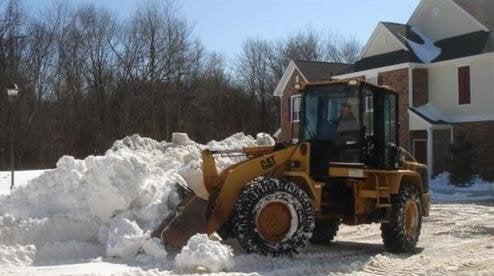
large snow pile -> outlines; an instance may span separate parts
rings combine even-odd
[[[489,182],[484,180],[479,177],[476,177],[471,184],[471,186],[465,187],[458,187],[451,184],[449,180],[449,173],[443,173],[436,176],[431,182],[430,186],[433,202],[468,202],[486,200],[490,200],[494,199],[494,183]]]
[[[202,184],[201,159],[201,151],[207,147],[211,149],[239,149],[243,147],[272,144],[274,140],[268,135],[260,134],[255,138],[238,133],[222,141],[213,141],[205,145],[198,144],[188,138],[186,134],[174,134],[171,142],[160,142],[135,135],[118,141],[102,156],[90,156],[83,160],[78,160],[66,155],[58,161],[56,169],[51,170],[32,180],[27,186],[17,188],[9,196],[0,197],[0,265],[26,265],[73,260],[88,260],[103,256],[140,260],[159,259],[167,255],[159,241],[150,238],[150,234],[178,203],[173,183],[181,183],[187,185],[202,197],[207,197],[207,193]],[[216,159],[219,170],[239,161],[239,157],[234,158],[223,157]]]
[[[229,246],[221,244],[219,241],[213,241],[205,234],[196,234],[195,236],[191,237],[186,246],[183,247],[181,252],[175,258],[175,265],[179,270],[190,271],[200,268],[205,268],[210,272],[218,272],[231,269],[234,267],[233,252]]]

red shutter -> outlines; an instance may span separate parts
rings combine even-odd
[[[461,105],[465,104],[469,104],[471,103],[471,99],[470,78],[470,68],[469,66],[465,66],[463,67],[459,67],[458,69],[458,73],[459,103]]]

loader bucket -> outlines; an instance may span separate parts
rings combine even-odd
[[[180,204],[177,207],[169,216],[165,218],[158,228],[151,235],[164,241],[167,246],[172,246],[179,249],[183,247],[192,236],[199,233],[206,233],[207,221],[206,213],[208,206],[208,201],[196,196],[194,192],[187,187],[177,183],[176,188],[181,200]]]

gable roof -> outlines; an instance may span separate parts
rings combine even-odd
[[[333,76],[339,74],[344,71],[347,67],[352,66],[349,64],[328,62],[308,61],[300,60],[292,60],[289,64],[285,70],[283,75],[276,88],[274,92],[274,96],[281,97],[286,86],[290,80],[296,69],[300,73],[301,77],[307,82],[313,82],[330,80]]]
[[[417,29],[411,25],[391,22],[380,22],[366,45],[367,48],[376,37],[378,30],[383,27],[387,29],[399,42],[405,46],[403,49],[372,56],[365,56],[364,54],[367,49],[365,48],[360,57],[354,65],[346,69],[345,73],[354,72],[409,62],[416,63],[423,63],[436,62],[481,54],[490,52],[494,52],[494,0],[445,0],[453,4],[461,14],[468,17],[479,26],[477,31],[472,32],[443,39],[437,41],[433,41]],[[422,0],[409,21],[418,16],[422,6],[428,3],[430,4],[432,0]]]
[[[299,60],[295,60],[294,62],[299,70],[303,75],[307,81],[311,82],[322,81],[330,80],[332,76],[338,74],[350,65],[349,64],[328,62],[308,61]]]
[[[421,44],[425,42],[412,28],[411,26],[403,24],[391,22],[381,22],[383,25],[385,27],[399,40],[405,45],[408,47],[407,43],[407,39],[409,39],[413,41]]]
[[[418,107],[411,107],[408,109],[429,123],[435,125],[442,125],[451,124],[447,120],[445,116],[434,106],[430,103],[426,103],[428,104]]]
[[[366,46],[367,48],[371,44],[373,39],[375,39],[379,30],[383,28],[393,36],[403,47],[394,51],[382,54],[370,56],[365,56],[366,47],[362,52],[358,61],[352,66],[347,68],[343,73],[346,73],[382,67],[407,62],[422,63],[408,43],[409,40],[420,44],[425,42],[410,26],[398,23],[390,22],[380,22],[377,27]]]
[[[404,42],[400,39],[386,26],[387,22],[379,22],[375,28],[369,39],[361,51],[357,59],[360,60],[369,57],[375,56],[381,54],[380,51],[392,49],[395,51],[408,50],[407,46],[403,43]],[[387,38],[386,34],[390,34],[391,38],[395,41],[385,41]],[[376,43],[378,39],[382,39],[381,45],[377,44]],[[378,48],[377,53],[379,54],[376,54],[376,47]]]

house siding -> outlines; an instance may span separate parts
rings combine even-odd
[[[494,109],[492,108],[494,101],[494,59],[491,57],[486,58],[469,62],[468,63],[462,62],[440,66],[432,66],[429,70],[429,101],[445,115],[451,122],[462,122],[470,120],[462,120],[462,118],[475,116],[482,117],[490,117],[494,116]],[[466,105],[459,105],[458,68],[465,65],[470,67],[471,103]]]
[[[424,1],[417,9],[416,16],[409,21],[408,24],[414,26],[427,36],[431,38],[434,42],[443,39],[482,30],[481,26],[473,19],[466,16],[459,7],[454,4],[453,1]]]
[[[383,85],[391,86],[399,95],[399,120],[400,124],[399,139],[399,144],[407,150],[411,150],[409,143],[409,120],[408,116],[409,100],[409,71],[407,67],[406,69],[402,69],[391,71],[379,73],[378,77],[382,80]]]

